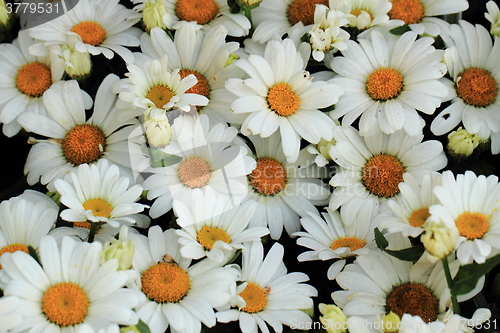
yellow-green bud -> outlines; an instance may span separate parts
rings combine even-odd
[[[141,332],[135,325],[133,326],[121,327],[120,329],[120,333],[141,333]]]
[[[475,148],[477,148],[481,141],[480,135],[475,134],[471,134],[461,127],[456,131],[451,132],[448,136],[448,143],[447,147],[450,153],[454,154],[458,158],[463,157],[461,158],[470,156],[473,152]]]
[[[336,142],[334,138],[330,141],[328,141],[321,139],[317,146],[317,148],[320,154],[324,156],[327,160],[331,161],[332,159],[329,152],[331,147],[333,147],[334,146]]]
[[[436,218],[431,215],[427,220],[424,225],[425,232],[421,235],[421,240],[427,252],[437,259],[442,259],[446,257],[455,249],[459,236],[459,231],[455,224],[452,225],[448,225],[443,221]]]
[[[79,38],[80,37],[74,34],[70,34],[67,38],[68,42],[64,45],[54,45],[50,47],[52,53],[56,55],[60,59],[64,62],[64,69],[69,76],[73,79],[80,80],[85,78],[89,76],[92,69],[92,63],[90,53],[86,52],[80,52],[76,50],[75,45]]]
[[[128,239],[128,227],[122,225],[119,235],[119,240],[112,238],[104,244],[103,250],[101,253],[101,265],[105,263],[105,262],[114,258],[118,260],[119,264],[118,270],[125,270],[130,269],[132,265],[132,261],[135,251],[135,247],[132,239]]]
[[[319,317],[323,327],[329,333],[346,333],[348,326],[347,321],[347,317],[340,308],[332,304],[328,305],[320,302],[319,307],[319,311],[324,315]]]
[[[163,19],[164,16],[167,15],[167,8],[165,4],[162,0],[145,0],[144,2],[143,17],[143,21],[147,31],[149,32],[153,27],[158,27],[162,29],[168,28]]]
[[[312,307],[308,309],[301,309],[301,311],[302,311],[312,318],[314,315],[314,307]]]
[[[237,54],[233,53],[230,53],[225,64],[225,68],[226,67],[230,65],[240,58]]]
[[[259,6],[262,1],[263,0],[236,0],[237,4],[243,9],[253,9]]]
[[[145,123],[146,127],[146,135],[149,145],[156,148],[162,148],[168,145],[172,137],[173,130],[166,115],[164,113],[153,118],[149,118]]]
[[[391,311],[389,314],[384,314],[382,317],[382,331],[385,333],[395,333],[399,331],[398,327],[399,327],[401,321],[398,315]]]
[[[9,30],[11,28],[12,24],[14,21],[14,12],[11,7],[7,7],[4,0],[0,0],[0,32],[3,31]]]

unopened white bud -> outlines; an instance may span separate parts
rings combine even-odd
[[[132,268],[132,260],[135,252],[135,248],[134,243],[132,239],[128,239],[128,227],[122,225],[119,235],[119,240],[112,238],[104,244],[103,250],[101,253],[101,265],[107,261],[113,259],[117,259],[119,263],[118,270],[126,270]]]
[[[338,307],[332,304],[328,305],[329,304],[319,303],[319,311],[324,315],[319,317],[322,324],[325,328],[328,333],[345,333],[347,330],[347,317],[342,310]]]

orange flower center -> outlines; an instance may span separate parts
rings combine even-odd
[[[79,286],[73,283],[63,282],[51,286],[44,294],[42,298],[42,310],[49,321],[62,327],[77,325],[83,322],[89,306],[89,300],[84,290]]]
[[[498,84],[489,71],[479,68],[473,67],[465,70],[459,75],[459,80],[456,85],[457,96],[461,98],[466,104],[476,107],[485,107],[490,105],[497,100],[498,88]]]
[[[209,22],[215,18],[219,12],[218,4],[213,0],[178,0],[176,6],[176,14],[180,20],[187,21],[195,21],[201,25],[205,24]]]
[[[28,248],[26,245],[18,243],[14,243],[9,245],[3,246],[0,250],[0,256],[7,252],[12,253],[18,251],[22,251],[26,253],[29,253]],[[0,264],[0,269],[2,269],[2,267]]]
[[[179,71],[179,74],[181,78],[182,79],[186,77],[191,74],[195,75],[198,81],[197,84],[192,87],[185,92],[188,93],[192,93],[201,95],[206,97],[209,98],[211,89],[207,79],[200,72],[187,69],[183,69]],[[197,110],[199,110],[204,106],[197,106]]]
[[[413,316],[419,316],[425,322],[431,322],[436,320],[439,312],[439,301],[429,288],[421,284],[408,282],[393,288],[391,292],[387,295],[386,302],[386,312],[389,313],[391,311],[398,315],[401,319],[404,313],[410,314]]]
[[[106,201],[101,198],[96,198],[98,199],[92,199],[88,200],[84,203],[83,204],[84,209],[87,210],[91,210],[93,215],[102,217],[109,218],[111,213],[113,209],[113,206]]]
[[[97,126],[89,124],[84,124],[82,125],[78,125],[72,128],[66,135],[62,142],[62,147],[64,155],[68,161],[72,163],[76,166],[86,163],[90,163],[100,158],[106,145],[105,141],[105,137],[102,131]]]
[[[263,311],[267,303],[267,297],[268,291],[260,286],[252,282],[248,282],[246,288],[240,293],[238,295],[243,298],[246,304],[245,306],[239,310],[249,313],[255,313]]]
[[[50,68],[44,64],[36,61],[23,65],[18,71],[15,79],[16,85],[19,90],[26,95],[30,97],[38,97],[42,96],[45,91],[51,87],[52,83],[52,76]]]
[[[106,32],[99,23],[92,21],[82,21],[72,27],[71,31],[77,34],[81,37],[83,43],[88,44],[95,46],[99,45],[105,40],[106,36]]]
[[[291,25],[295,25],[296,23],[301,22],[306,26],[314,23],[314,13],[316,8],[316,4],[320,4],[328,6],[328,0],[293,0],[290,4],[287,9],[287,16],[289,21]]]
[[[91,229],[91,224],[88,222],[73,222],[73,227],[78,227],[82,228]]]
[[[146,97],[147,98],[152,102],[154,103],[157,108],[161,109],[165,106],[164,105],[168,103],[175,94],[167,87],[162,85],[158,85],[151,88]]]
[[[377,69],[370,74],[367,79],[366,86],[367,92],[372,99],[385,101],[397,97],[403,89],[403,77],[398,71],[391,68],[382,67]]]
[[[416,227],[423,228],[423,226],[427,219],[430,215],[428,207],[423,207],[425,208],[415,209],[410,215],[409,220],[408,220],[411,226]]]
[[[158,303],[173,302],[178,302],[186,295],[190,287],[190,279],[186,271],[180,267],[175,263],[160,262],[150,267],[143,273],[141,278],[142,286],[142,290],[148,298]]]
[[[278,115],[283,116],[288,116],[296,113],[299,108],[301,101],[299,97],[296,93],[292,91],[291,87],[286,83],[278,83],[268,90],[267,99],[270,109],[277,113]]]
[[[257,166],[248,177],[251,184],[255,190],[255,191],[263,195],[270,195],[274,196],[283,190],[287,181],[287,174],[282,164],[273,158],[267,157],[263,158],[258,158],[256,162]]]
[[[355,251],[358,249],[363,248],[366,244],[367,243],[363,240],[353,236],[354,237],[345,236],[347,237],[340,237],[331,243],[330,247],[333,251],[339,248],[347,247],[349,248],[351,252]]]
[[[178,170],[178,176],[182,184],[191,188],[200,188],[206,185],[210,178],[211,173],[209,164],[203,159],[199,157],[190,157],[183,160],[180,164]]]
[[[407,24],[411,24],[418,23],[423,19],[425,10],[423,4],[420,0],[392,0],[392,9],[388,13],[390,19],[403,20]]]
[[[197,240],[204,248],[204,249],[208,250],[212,249],[213,245],[216,241],[221,241],[228,244],[232,241],[230,237],[225,230],[215,227],[203,226],[201,230],[198,231],[197,236]]]
[[[459,228],[460,235],[465,237],[470,240],[482,238],[484,234],[488,232],[489,228],[489,220],[487,216],[481,213],[476,213],[464,212],[457,218],[456,223],[458,230]]]
[[[382,154],[370,158],[363,169],[362,181],[365,186],[372,194],[386,198],[391,197],[399,193],[399,183],[404,182],[403,175],[405,170],[402,164],[396,157],[390,155]]]

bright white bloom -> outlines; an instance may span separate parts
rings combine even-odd
[[[15,329],[19,331],[60,332],[68,332],[68,326],[77,331],[93,332],[104,328],[108,328],[110,324],[133,325],[138,322],[138,317],[134,309],[144,295],[131,289],[123,288],[130,278],[132,271],[117,271],[118,264],[117,260],[111,260],[102,265],[99,264],[99,257],[103,246],[99,243],[78,243],[68,237],[64,237],[59,248],[54,237],[46,236],[40,242],[39,250],[41,265],[25,252],[6,253],[0,259],[5,274],[2,278],[7,284],[4,290],[5,296],[16,296],[22,300],[23,322]]]
[[[500,38],[500,10],[497,5],[496,2],[491,0],[486,3],[487,12],[485,14],[486,19],[491,23],[490,33],[495,36],[499,36]]]
[[[271,40],[266,47],[264,57],[257,55],[251,55],[246,59],[240,59],[234,63],[247,72],[250,78],[245,80],[237,79],[229,79],[226,84],[226,88],[239,97],[231,106],[232,112],[248,114],[241,128],[241,132],[245,135],[259,135],[265,139],[280,129],[284,153],[289,162],[295,162],[298,156],[301,137],[311,143],[317,143],[322,139],[329,141],[332,137],[332,131],[335,124],[325,113],[319,110],[335,104],[343,91],[339,86],[321,81],[313,81],[305,69],[309,53],[305,59],[296,48],[292,40],[286,39],[282,41]]]
[[[492,46],[491,36],[484,26],[478,25],[474,26],[466,21],[460,21],[460,25],[451,25],[450,32],[450,39],[445,39],[445,43],[449,46],[445,53],[444,59],[450,75],[454,81],[448,83],[452,99],[451,105],[440,112],[431,124],[431,131],[436,135],[441,135],[449,132],[462,122],[467,132],[479,135],[482,141],[491,137],[491,151],[495,154],[500,153],[500,101],[498,94],[500,79],[500,69],[497,65],[500,57],[500,40],[495,36],[495,42]]]
[[[283,325],[291,326],[295,322],[312,325],[311,318],[299,309],[310,309],[313,305],[312,297],[317,296],[317,290],[310,285],[302,283],[309,280],[307,275],[299,272],[287,273],[283,260],[284,248],[279,243],[275,243],[264,258],[263,244],[259,242],[254,242],[244,248],[242,255],[241,284],[237,286],[236,293],[231,301],[231,305],[236,308],[215,313],[219,322],[227,322],[239,320],[239,327],[243,333],[257,333],[259,329],[264,333],[268,333],[267,323],[277,333],[283,332]]]
[[[210,260],[206,259],[190,267],[191,259],[183,258],[179,251],[178,237],[173,229],[163,232],[159,226],[155,226],[149,229],[148,237],[140,235],[131,235],[136,247],[136,252],[133,262],[133,267],[139,277],[128,287],[142,291],[146,297],[136,308],[139,318],[148,325],[152,333],[164,333],[169,326],[173,333],[197,333],[201,331],[201,323],[208,327],[212,327],[217,323],[213,307],[227,306],[231,296],[231,291],[236,288],[236,280],[239,274],[237,270],[230,266],[223,267]]]
[[[389,134],[403,128],[409,135],[415,136],[421,133],[424,123],[417,110],[432,115],[449,92],[447,86],[438,80],[446,74],[446,66],[442,63],[444,51],[436,50],[432,45],[435,39],[427,37],[417,39],[417,34],[413,32],[408,32],[398,37],[391,35],[384,36],[376,30],[368,36],[372,39],[360,39],[357,43],[349,40],[347,50],[342,52],[343,57],[335,57],[330,64],[333,71],[340,74],[329,81],[342,87],[346,91],[330,114],[332,118],[337,119],[343,116],[342,125],[349,126],[361,115],[359,126],[361,134],[365,134],[376,121],[384,133]]]

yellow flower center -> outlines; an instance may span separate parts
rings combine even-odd
[[[23,65],[18,71],[15,80],[17,88],[26,95],[30,97],[38,97],[42,96],[45,91],[51,87],[52,83],[52,76],[50,68],[44,64],[36,61]]]
[[[220,241],[230,244],[231,240],[230,236],[227,234],[225,230],[215,227],[203,226],[201,230],[198,231],[197,236],[197,240],[204,248],[208,250],[212,249],[213,245],[216,241]]]
[[[279,83],[270,88],[267,96],[267,100],[270,108],[280,116],[288,116],[296,113],[299,108],[301,101],[299,97],[296,93],[292,91],[291,87],[286,83]]]
[[[177,174],[182,184],[191,188],[200,188],[206,185],[210,178],[211,172],[209,164],[203,159],[199,157],[190,157],[185,159],[180,163]]]
[[[188,93],[192,93],[201,95],[206,97],[209,98],[211,89],[207,79],[200,72],[187,69],[183,69],[179,71],[179,74],[181,78],[182,79],[186,77],[191,74],[195,75],[198,81],[197,84],[192,87],[185,92]],[[197,110],[199,110],[204,106],[197,106]]]
[[[405,313],[410,314],[413,316],[418,315],[425,322],[431,322],[437,319],[437,316],[439,312],[439,301],[429,288],[421,284],[408,282],[393,288],[391,292],[387,295],[386,302],[386,313],[392,312],[396,314],[401,318]]]
[[[402,164],[396,157],[390,155],[382,154],[370,158],[364,167],[363,170],[362,182],[371,193],[380,197],[389,198],[399,193],[399,183],[404,181],[403,176],[405,170]]]
[[[215,18],[219,12],[218,4],[213,0],[178,0],[176,6],[176,14],[180,20],[187,21],[195,21],[201,25],[205,24],[209,22]]]
[[[83,43],[88,44],[95,46],[99,45],[105,40],[106,36],[106,32],[100,24],[96,22],[92,21],[82,21],[72,27],[71,31],[77,34],[81,37]]]
[[[105,137],[102,131],[97,126],[89,124],[85,124],[81,125],[78,125],[72,128],[66,135],[62,142],[63,153],[67,160],[77,166],[81,164],[93,162],[100,158],[105,147]]]
[[[248,282],[246,288],[240,293],[238,295],[243,298],[246,304],[245,306],[239,310],[249,313],[255,313],[263,311],[266,305],[267,301],[267,297],[268,291],[260,286],[252,282]]]
[[[273,158],[267,157],[263,158],[258,158],[256,162],[256,167],[249,176],[249,180],[255,191],[263,195],[276,195],[284,189],[287,181],[287,174],[282,164]]]
[[[367,78],[366,87],[367,92],[372,99],[376,100],[380,100],[384,101],[392,99],[399,95],[403,88],[403,77],[398,71],[391,68],[382,67],[372,72]]]
[[[374,18],[373,14],[369,11],[365,9],[355,9],[350,12],[350,14],[351,14],[357,17],[363,12],[364,12],[368,13],[372,21]]]
[[[428,206],[423,208],[417,209],[416,209],[411,213],[409,218],[408,220],[411,226],[416,227],[423,228],[423,226],[427,219],[430,215]]]
[[[287,9],[287,16],[289,21],[291,25],[295,25],[296,23],[301,22],[306,26],[314,23],[314,13],[316,8],[316,4],[320,4],[328,6],[328,0],[293,0],[290,4]]]
[[[30,253],[28,251],[28,246],[18,243],[14,243],[9,245],[3,246],[0,250],[0,256],[7,252],[12,253],[18,251],[22,251],[26,253]],[[0,269],[2,269],[2,265],[0,265]]]
[[[142,286],[142,290],[148,298],[158,303],[173,302],[178,302],[186,295],[190,287],[190,279],[186,271],[180,267],[175,263],[160,262],[150,267],[143,273],[141,278]]]
[[[110,213],[112,212],[113,208],[111,204],[101,198],[97,198],[99,199],[91,199],[86,201],[83,205],[84,209],[87,210],[91,210],[93,215],[108,218],[110,217]]]
[[[476,213],[464,212],[457,218],[456,223],[458,230],[459,228],[460,235],[465,237],[470,240],[481,238],[488,232],[489,228],[489,220],[487,216],[481,213]]]
[[[363,248],[366,244],[367,243],[363,240],[353,236],[351,237],[347,236],[345,237],[340,237],[331,243],[330,248],[333,250],[344,247],[348,247],[349,248],[351,252],[355,251],[358,249]]]
[[[42,310],[49,321],[62,327],[72,326],[82,323],[87,314],[87,310],[89,306],[89,300],[84,290],[79,286],[73,283],[63,282],[51,286],[44,294],[42,298]]]
[[[497,100],[498,88],[498,84],[489,71],[479,68],[473,67],[465,70],[459,75],[460,78],[456,85],[457,96],[461,98],[466,104],[476,107],[485,107],[490,105]]]
[[[158,85],[151,88],[146,97],[147,98],[152,102],[154,103],[157,108],[161,109],[165,106],[164,105],[168,103],[175,94],[167,87],[162,85]]]
[[[407,24],[412,24],[420,22],[424,16],[425,8],[420,0],[392,0],[392,9],[388,13],[390,19],[403,20]]]

